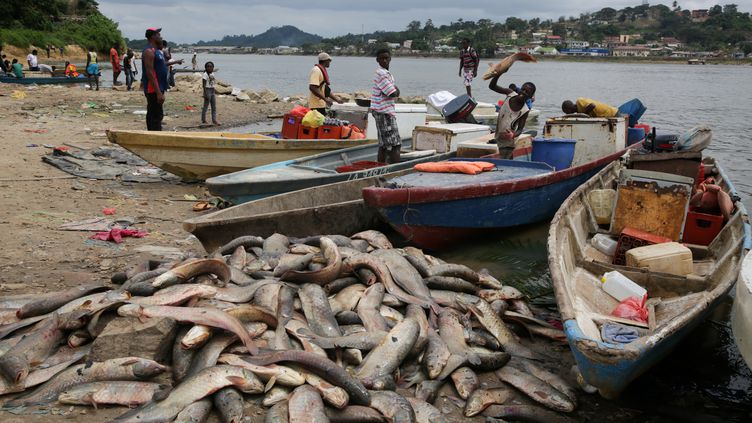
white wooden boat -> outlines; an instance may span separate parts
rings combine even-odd
[[[743,358],[751,370],[752,368],[752,252],[749,252],[743,262],[739,277],[737,281],[731,321],[735,342]]]

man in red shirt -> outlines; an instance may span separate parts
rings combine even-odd
[[[110,51],[110,59],[113,71],[113,86],[118,85],[117,80],[121,72],[121,68],[120,63],[118,52],[118,44],[114,44]]]

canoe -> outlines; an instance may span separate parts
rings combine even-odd
[[[82,84],[87,83],[87,78],[48,77],[30,77],[18,78],[7,76],[0,76],[0,83],[22,84],[24,85],[37,84],[41,85],[58,84],[75,84],[77,83]]]
[[[752,253],[748,253],[742,264],[740,274],[736,284],[736,288],[731,321],[734,338],[737,346],[748,367],[752,370]]]
[[[197,237],[208,253],[240,236],[251,235],[266,237],[276,232],[296,237],[301,237],[322,234],[353,234],[379,225],[379,219],[375,210],[365,207],[360,190],[377,182],[379,175],[364,178],[324,185],[286,193],[248,202],[187,220],[183,222],[183,229]],[[409,169],[391,174],[396,176],[409,171]]]
[[[453,153],[436,154],[435,150],[421,151],[407,151],[403,152],[399,163],[366,168],[361,170],[343,171],[342,167],[369,161],[375,163],[378,148],[376,144],[355,147],[323,153],[299,159],[284,161],[215,177],[206,180],[206,184],[211,194],[237,204],[277,194],[343,181],[382,175],[404,169],[412,168],[415,164],[430,161],[443,160],[453,156]],[[411,140],[407,139],[403,141],[403,151],[411,148]]]
[[[612,258],[591,247],[591,237],[597,233],[612,234],[597,224],[587,197],[590,190],[616,187],[622,169],[629,167],[623,162],[615,162],[608,166],[572,193],[557,212],[551,224],[548,240],[548,258],[552,281],[565,332],[580,374],[585,382],[597,388],[603,397],[612,398],[619,396],[631,382],[661,360],[717,306],[735,283],[744,252],[752,246],[747,213],[740,201],[735,202],[735,211],[723,228],[708,246],[688,245],[692,252],[692,273],[682,276],[639,268],[612,264]],[[604,272],[617,270],[647,290],[648,325],[620,318],[611,315],[618,302],[602,289],[600,280]],[[676,214],[676,207],[669,206],[678,194],[677,185],[659,185],[651,200],[642,205],[650,214],[663,207]],[[619,323],[638,330],[637,338],[628,344],[604,340],[601,335],[602,324]],[[704,158],[705,168],[714,167],[716,182],[735,199],[736,192],[726,173],[710,158]],[[655,219],[646,219],[641,215],[634,220],[634,225],[653,224],[664,221],[659,213]],[[678,238],[684,238],[689,233],[685,230]],[[683,206],[678,212],[684,213]]]
[[[172,132],[109,130],[107,134],[109,140],[123,147],[159,168],[179,176],[187,181],[203,180],[207,178],[276,162],[294,159],[322,152],[375,143],[375,140],[362,140],[280,139],[261,134],[241,134],[225,132]]]

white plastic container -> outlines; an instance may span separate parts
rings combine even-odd
[[[693,258],[691,250],[684,245],[674,242],[670,242],[634,248],[626,251],[626,265],[634,267],[648,268],[651,272],[661,272],[684,276],[693,273]]]
[[[596,234],[591,240],[591,245],[596,249],[609,257],[613,257],[617,247],[618,241],[605,234]]]
[[[612,189],[596,189],[598,190],[593,190],[588,193],[588,201],[594,215],[595,219],[598,224],[610,224],[615,203],[616,197],[616,191]]]
[[[647,291],[643,288],[616,270],[604,274],[601,280],[603,290],[620,302],[630,297],[635,297],[642,299],[647,295]]]

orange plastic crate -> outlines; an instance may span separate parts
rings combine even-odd
[[[299,127],[297,135],[298,140],[299,139],[316,139],[317,137],[318,132],[318,128],[313,128],[305,126],[301,124]]]
[[[688,211],[683,234],[683,242],[698,245],[709,245],[722,229],[724,225],[724,217],[720,215],[714,215],[692,211]]]
[[[300,123],[302,119],[289,114],[285,114],[283,118],[283,124],[281,134],[283,138],[289,139],[293,139],[298,138],[299,129],[301,125]]]
[[[340,126],[324,125],[318,128],[318,139],[342,139],[342,129],[345,127]]]

